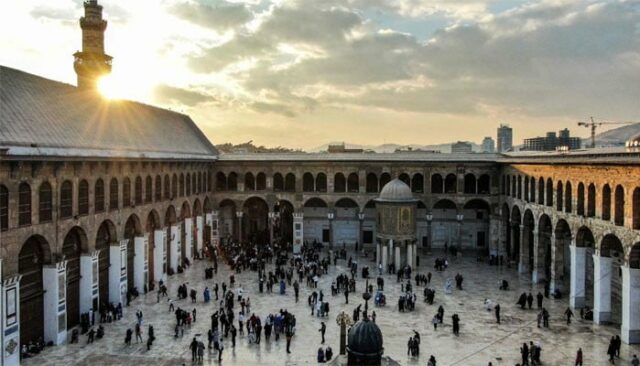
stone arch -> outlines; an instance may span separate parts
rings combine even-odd
[[[315,179],[315,191],[318,192],[327,192],[327,177],[325,173],[319,172],[321,173],[318,173]]]
[[[546,184],[546,191],[545,195],[546,197],[546,206],[551,207],[553,207],[553,182],[551,178],[548,178]]]
[[[39,190],[38,200],[39,204],[38,217],[38,223],[50,222],[52,220],[53,202],[52,187],[50,183],[45,181],[40,185]],[[83,180],[85,183],[87,182]]]
[[[635,269],[640,269],[640,242],[638,242],[631,246],[629,253],[628,262],[629,267]]]
[[[512,238],[512,227],[510,221],[510,210],[508,205],[506,202],[502,204],[500,212],[501,214],[501,222],[502,220],[501,231],[502,229],[501,237],[504,238],[504,243],[499,243],[500,252],[503,247],[506,254],[506,258],[508,262],[513,258],[513,254],[512,249],[513,249]]]
[[[436,173],[437,174],[432,174],[431,179],[431,193],[437,194],[444,193],[444,181],[441,175]]]
[[[219,214],[220,228],[221,236],[227,240],[231,238],[237,238],[236,211],[236,206],[235,202],[229,199],[223,199],[219,204]]]
[[[560,219],[556,224],[554,231],[555,238],[551,255],[551,268],[550,287],[552,292],[556,289],[563,290],[568,287],[566,285],[566,280],[570,278],[571,266],[572,265],[571,260],[570,247],[572,239],[572,235],[570,226],[565,219]]]
[[[182,205],[180,211],[180,220],[185,220],[183,219],[188,218],[192,217],[191,208],[189,201],[185,200]]]
[[[99,297],[99,301],[98,303],[99,309],[103,309],[109,304],[109,278],[110,256],[110,245],[117,242],[117,236],[116,227],[113,222],[107,219],[101,223],[96,234],[96,238],[95,249],[99,251],[98,264],[98,275]]]
[[[188,172],[187,172],[185,177],[186,187],[186,195],[187,197],[191,195],[192,193],[192,183],[191,174]],[[195,188],[194,186],[193,188]]]
[[[535,203],[536,201],[536,181],[535,177],[531,177],[530,180],[530,202]]]
[[[379,188],[378,187],[378,178],[376,174],[372,172],[369,172],[366,177],[366,193],[377,193]]]
[[[334,192],[337,193],[342,193],[346,192],[346,179],[343,173],[339,172],[334,175]]]
[[[529,202],[530,202],[530,195],[529,191],[530,185],[530,180],[528,176],[523,176],[523,186],[524,192],[523,197],[524,201]]]
[[[487,174],[483,174],[479,177],[478,182],[478,193],[481,194],[490,194],[491,192],[491,180],[489,175]]]
[[[512,234],[512,252],[513,256],[512,259],[518,264],[520,263],[520,259],[521,237],[521,231],[520,227],[522,223],[522,217],[520,209],[517,205],[513,205],[511,212],[511,222],[510,226]]]
[[[274,207],[274,212],[277,212],[279,217],[274,226],[274,239],[278,241],[282,244],[287,246],[293,244],[293,219],[294,207],[292,203],[286,200],[279,200]]]
[[[411,183],[411,188],[412,192],[417,193],[423,193],[424,191],[424,178],[423,174],[419,173],[417,173],[412,176]]]
[[[577,215],[584,216],[585,216],[585,189],[584,184],[585,183],[581,182],[578,184],[577,193],[577,198],[576,196],[577,204],[576,211]]]
[[[238,190],[238,177],[237,173],[233,172],[228,173],[227,182],[227,190],[230,191],[234,191],[234,192]]]
[[[444,193],[457,193],[457,178],[455,174],[449,174],[445,177],[444,186]]]
[[[159,213],[154,209],[152,209],[147,216],[145,228],[148,238],[147,258],[148,264],[148,289],[155,283],[155,259],[154,250],[157,244],[161,249],[159,250],[164,250],[164,243],[155,243],[155,231],[162,229]]]
[[[303,192],[314,192],[315,190],[315,180],[313,175],[309,172],[305,172],[302,179],[303,181]]]
[[[292,173],[287,173],[285,177],[285,181],[284,190],[287,192],[295,192],[296,188],[296,178],[294,174]]]
[[[536,225],[533,213],[530,209],[526,209],[524,213],[522,223],[523,227],[522,234],[520,252],[520,264],[521,266],[520,273],[530,273],[535,270],[534,263],[534,238]]]
[[[559,213],[563,211],[564,197],[563,182],[558,180],[557,184],[556,193],[556,209]]]
[[[610,319],[604,318],[604,321],[609,321],[614,324],[620,324],[622,312],[622,273],[621,268],[624,264],[625,255],[624,252],[624,247],[620,239],[614,234],[605,234],[601,241],[599,253],[601,257],[611,258],[610,270],[610,274],[609,278],[601,278],[600,283],[601,291],[609,285],[610,298],[607,300],[610,301]],[[602,272],[607,273],[606,269]],[[602,296],[597,294],[594,296]]]
[[[256,190],[255,179],[254,174],[250,172],[246,172],[244,178],[244,187],[245,191],[254,191]]]
[[[216,181],[215,185],[216,187],[216,191],[226,191],[227,189],[227,179],[226,175],[222,172],[217,172],[216,175]]]
[[[635,230],[640,230],[640,187],[636,187],[633,192],[632,201],[632,228]]]
[[[262,191],[266,190],[266,174],[263,172],[259,172],[256,176],[256,190],[258,191]]]
[[[42,271],[44,264],[51,263],[51,253],[48,241],[43,237],[39,235],[33,235],[24,242],[18,255],[18,272],[22,277],[20,284],[20,340],[22,344],[27,344],[31,341],[37,341],[40,337],[44,338],[44,287]]]
[[[129,177],[124,177],[122,185],[122,207],[124,208],[129,207],[132,205],[131,194],[131,181]]]
[[[66,318],[66,329],[70,329],[79,324],[80,316],[80,258],[82,253],[88,253],[88,239],[85,231],[79,226],[75,226],[66,233],[62,246],[62,254],[67,262],[66,283],[66,305],[67,311]]]
[[[314,197],[309,199],[304,203],[304,207],[319,208],[324,208],[328,207],[327,203],[323,200],[320,198]]]
[[[468,209],[483,210],[490,211],[490,207],[488,202],[486,200],[477,198],[476,199],[472,199],[464,203],[463,209]]]
[[[411,185],[411,181],[409,175],[410,174],[405,173],[401,173],[400,175],[399,173],[398,179],[405,183],[406,185],[410,187]]]
[[[581,307],[585,306],[593,307],[594,273],[594,266],[593,255],[595,252],[596,244],[594,236],[590,228],[586,226],[580,226],[577,231],[575,240],[576,246],[575,264],[576,270],[581,272],[579,276],[584,278],[575,285],[576,289],[571,296],[576,298],[575,303],[576,307]]]
[[[241,241],[243,239],[247,240],[251,243],[260,244],[266,244],[270,242],[268,220],[269,206],[263,198],[257,196],[253,196],[244,201],[243,206],[242,226],[243,230]]]
[[[203,204],[204,213],[206,214],[211,212],[212,210],[212,206],[211,201],[207,195],[204,199]]]
[[[611,219],[611,189],[608,183],[603,186],[602,195],[602,203],[601,216],[602,220],[603,220],[607,221]]]
[[[552,241],[553,227],[550,217],[543,213],[538,220],[538,248],[533,247],[535,259],[533,263],[537,262],[536,270],[538,270],[536,282],[543,280],[547,280],[551,278]]]
[[[453,209],[457,210],[457,206],[452,200],[448,199],[440,199],[434,204],[433,209],[433,210],[442,209],[442,210],[447,209]]]
[[[202,211],[202,206],[199,199],[197,197],[194,201],[193,208],[193,217],[195,217],[202,216],[203,212]]]
[[[391,181],[391,176],[388,172],[384,172],[380,175],[379,184],[379,191],[381,191],[384,186]]]
[[[280,192],[284,191],[284,179],[281,173],[275,173],[273,177],[273,190],[276,192]]]
[[[523,176],[519,175],[517,177],[517,197],[518,199],[522,199],[522,194],[523,188],[522,177]]]
[[[565,199],[565,203],[564,207],[566,213],[570,213],[573,211],[572,202],[573,197],[572,196],[572,185],[570,181],[567,181],[565,187],[565,193],[564,191]]]
[[[359,191],[359,177],[357,173],[350,173],[347,178],[347,191],[351,193],[358,193]]]
[[[587,192],[587,217],[595,217],[596,213],[596,190],[595,186],[592,182],[588,187]]]
[[[540,177],[538,180],[538,198],[537,203],[541,205],[544,205],[545,203],[545,181],[543,177]]]
[[[615,189],[614,197],[615,201],[614,210],[614,221],[615,225],[620,226],[624,226],[625,216],[625,194],[624,189],[622,185],[617,185]]]
[[[135,242],[135,237],[139,237],[143,235],[143,231],[140,219],[136,214],[131,214],[127,220],[125,224],[124,233],[124,239],[127,240],[127,287],[130,291],[134,286],[134,272]]]
[[[350,198],[342,198],[335,202],[334,206],[338,208],[359,208],[359,207],[358,203],[354,200]]]
[[[62,184],[60,190],[60,218],[70,218],[73,214],[73,185],[70,180],[65,180]],[[117,181],[116,179],[115,184],[115,204],[117,209],[118,190]],[[114,187],[113,179],[110,187]],[[111,199],[113,201],[113,195]]]

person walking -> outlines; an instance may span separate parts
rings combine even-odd
[[[609,362],[613,364],[615,364],[615,337],[612,337],[610,341],[609,345],[607,349],[607,354],[609,357]]]
[[[325,339],[326,325],[324,322],[321,322],[321,328],[319,330],[321,334],[321,344],[323,344],[325,343]]]
[[[135,326],[136,339],[136,343],[141,342],[143,342],[142,335],[141,327],[139,323],[138,322]]]
[[[536,296],[537,298],[537,305],[538,309],[541,309],[542,307],[544,297],[542,293],[540,292],[538,292]]]
[[[634,366],[640,366],[640,361],[637,356],[637,355],[634,354],[631,361],[631,365]]]
[[[498,304],[496,304],[494,308],[497,324],[500,324],[500,305]]]
[[[583,353],[581,348],[579,348],[576,355],[575,366],[583,366]]]
[[[568,307],[565,312],[564,314],[566,317],[567,321],[567,325],[570,325],[571,323],[571,319],[574,315],[570,307]]]
[[[529,350],[528,346],[525,341],[520,349],[521,356],[522,360],[522,362],[521,366],[529,366]]]
[[[195,337],[193,337],[192,341],[189,348],[190,348],[192,355],[192,362],[196,362],[197,360],[198,343]]]
[[[529,294],[527,296],[527,305],[529,310],[531,310],[533,302],[533,296],[530,291]]]
[[[460,324],[459,326],[460,319],[457,313],[452,316],[453,328],[453,334],[457,336],[459,336],[459,334]]]
[[[224,348],[223,341],[223,340],[221,337],[218,344],[218,362],[220,363],[222,360],[222,356]]]

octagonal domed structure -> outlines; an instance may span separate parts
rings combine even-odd
[[[367,319],[358,322],[349,329],[347,350],[348,354],[348,365],[380,365],[383,352],[383,338],[379,327],[371,321]]]
[[[382,189],[380,194],[376,201],[395,202],[400,202],[415,201],[410,187],[400,179],[396,178],[386,184]]]
[[[637,134],[626,141],[625,145],[627,148],[634,149],[640,149],[640,134]]]

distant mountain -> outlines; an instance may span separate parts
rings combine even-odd
[[[353,144],[346,142],[344,142],[346,148],[353,148],[374,151],[378,153],[392,153],[398,149],[407,150],[407,148],[411,148],[413,150],[436,150],[442,153],[451,153],[451,143],[435,144],[431,145],[411,144],[406,145],[400,144],[389,143],[378,145],[367,145]],[[329,145],[342,144],[342,142],[332,142],[308,150],[308,152],[326,152]],[[481,152],[481,145],[471,142],[472,146],[472,150],[475,152]]]
[[[640,134],[640,123],[636,123],[638,124],[626,125],[605,131],[596,135],[596,144],[598,147],[615,146],[622,146],[630,138],[636,135]],[[583,141],[583,146],[590,146],[591,142],[591,138],[584,138]]]

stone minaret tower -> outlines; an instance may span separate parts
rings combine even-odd
[[[77,82],[78,88],[90,90],[91,89],[95,90],[97,81],[103,76],[111,72],[112,64],[112,57],[104,53],[104,32],[107,26],[107,22],[102,17],[102,6],[97,3],[97,0],[87,0],[84,3],[85,16],[80,18],[80,24],[82,31],[82,51],[74,53],[74,66],[77,76]]]

